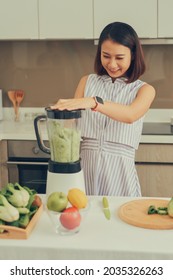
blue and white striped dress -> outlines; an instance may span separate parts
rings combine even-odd
[[[143,117],[131,124],[124,123],[110,119],[110,118],[98,112],[94,112],[90,109],[82,112],[82,117],[79,124],[83,141],[81,143],[81,160],[84,173],[86,188],[86,193],[89,195],[103,195],[126,196],[141,196],[140,185],[134,163],[135,151],[138,147],[142,130]],[[125,82],[124,78],[117,78],[113,84],[110,77],[106,75],[102,76],[91,74],[88,78],[85,89],[84,97],[95,96],[99,96],[103,98],[103,100],[107,100],[122,104],[130,104],[135,99],[137,92],[144,82],[138,80],[129,84]]]

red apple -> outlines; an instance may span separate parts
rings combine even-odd
[[[40,207],[40,206],[42,202],[42,201],[40,197],[41,196],[36,195],[32,204],[32,206],[35,206]]]
[[[81,221],[81,216],[78,209],[75,207],[69,207],[64,210],[60,216],[60,221],[63,226],[67,229],[71,230],[79,226]]]

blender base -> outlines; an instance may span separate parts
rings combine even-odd
[[[66,194],[67,194],[69,189],[76,188],[78,188],[85,192],[85,184],[84,179],[83,170],[78,171],[80,172],[68,174],[57,173],[53,173],[49,171],[48,170],[47,176],[46,195],[48,195],[52,193],[53,192],[62,192]]]

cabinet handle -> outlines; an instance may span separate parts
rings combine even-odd
[[[48,165],[48,162],[27,162],[23,161],[25,162],[19,161],[7,161],[6,164],[9,165],[19,165],[17,164],[24,165]]]
[[[140,161],[142,162],[135,162],[135,164],[140,165],[173,165],[173,162],[144,162]]]

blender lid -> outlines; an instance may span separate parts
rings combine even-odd
[[[68,111],[70,110],[61,110],[55,109],[53,110],[49,107],[45,108],[45,109],[47,113],[47,117],[51,119],[74,119],[81,118],[81,111],[80,109],[76,110]]]

